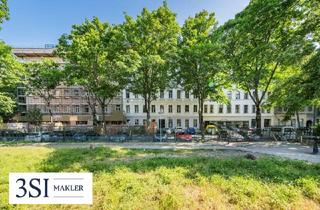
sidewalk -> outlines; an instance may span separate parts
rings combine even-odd
[[[320,163],[320,153],[316,155],[312,154],[312,146],[302,145],[298,143],[278,142],[233,142],[229,143],[225,142],[212,141],[212,142],[201,143],[191,142],[181,143],[165,142],[161,143],[147,142],[136,142],[114,143],[106,143],[102,142],[90,143],[37,143],[23,146],[45,146],[55,148],[87,148],[91,146],[101,146],[115,148],[147,149],[197,149],[210,150],[221,149],[236,150],[246,152],[273,155],[286,158],[292,159],[303,160],[308,161],[314,163]]]

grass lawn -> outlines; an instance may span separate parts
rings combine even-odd
[[[149,150],[100,148],[90,149],[59,149],[40,147],[9,147],[0,147],[0,209],[125,209],[202,209],[315,209],[320,209],[320,164],[311,164],[304,162],[279,159],[273,157],[261,156],[256,160],[245,159],[244,154],[221,150],[206,151],[206,153],[213,153],[217,156],[204,156],[204,151],[190,150]],[[8,172],[27,172],[72,172],[89,171],[94,173],[94,206],[60,205],[24,205],[14,206],[8,204]]]

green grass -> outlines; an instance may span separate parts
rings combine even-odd
[[[149,150],[100,148],[90,149],[57,149],[41,147],[8,147],[0,147],[0,209],[320,209],[320,164],[311,164],[300,161],[291,161],[265,156],[261,157],[257,160],[249,160],[241,156],[233,156],[220,158],[196,156],[202,151],[192,150]],[[26,172],[28,171],[39,172],[71,172],[90,171],[94,173],[94,202],[93,206],[59,205],[50,206],[46,205],[36,206],[24,205],[14,206],[8,204],[8,172]],[[228,151],[208,151],[212,153],[224,153]]]

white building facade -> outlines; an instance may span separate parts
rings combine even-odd
[[[152,102],[151,107],[151,120],[157,122],[157,125],[161,123],[161,127],[170,128],[185,128],[192,127],[199,128],[199,120],[198,113],[199,109],[198,104],[198,100],[190,93],[178,88],[161,91],[158,95],[158,99]],[[213,123],[227,125],[237,127],[244,127],[251,128],[256,126],[255,119],[255,114],[256,110],[253,102],[248,94],[239,90],[225,90],[225,94],[229,98],[230,104],[222,104],[209,100],[205,101],[203,109],[204,109],[204,120],[205,124]],[[133,94],[127,90],[123,90],[123,109],[125,113],[128,125],[143,125],[146,120],[146,114],[144,111],[144,100],[141,96]],[[274,115],[272,110],[268,110],[262,109],[262,127],[269,127],[274,125]]]

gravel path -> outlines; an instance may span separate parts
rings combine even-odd
[[[144,143],[137,142],[115,143],[104,143],[100,142],[94,143],[39,143],[24,145],[16,145],[19,146],[44,146],[56,148],[83,148],[103,146],[107,147],[116,148],[146,149],[183,149],[224,150],[233,150],[232,152],[238,153],[237,151],[252,153],[272,155],[292,159],[303,160],[314,163],[320,163],[320,154],[313,155],[311,146],[302,145],[298,143],[278,142],[234,142],[230,143],[213,141],[214,142],[198,143],[193,142],[191,143],[150,143],[152,142]]]

